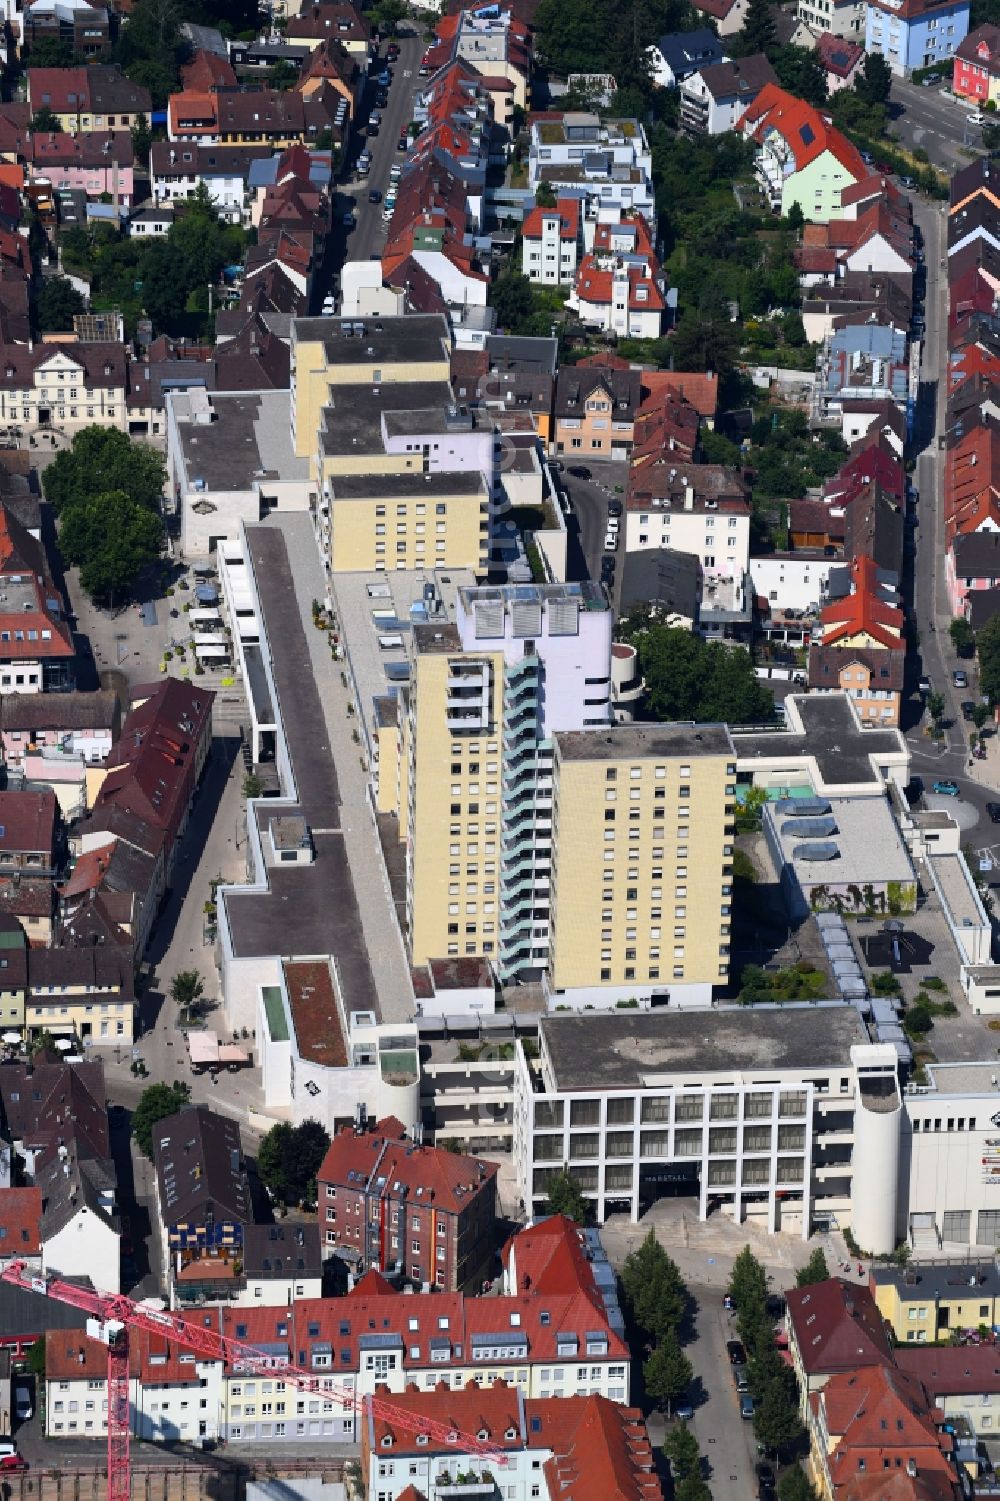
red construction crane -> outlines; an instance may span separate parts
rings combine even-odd
[[[100,1293],[56,1277],[34,1274],[23,1261],[14,1261],[0,1272],[0,1280],[79,1308],[102,1324],[101,1339],[108,1344],[108,1501],[130,1501],[129,1332],[131,1328],[170,1338],[209,1359],[218,1360],[236,1371],[259,1374],[305,1391],[314,1392],[359,1412],[369,1410],[400,1428],[438,1439],[461,1452],[476,1453],[498,1464],[507,1464],[508,1456],[502,1445],[457,1431],[449,1424],[413,1414],[383,1398],[359,1394],[353,1389],[305,1372],[289,1362],[275,1360],[254,1346],[188,1320],[174,1312],[118,1294]]]

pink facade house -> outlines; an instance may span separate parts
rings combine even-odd
[[[946,576],[950,609],[953,616],[963,616],[970,620],[979,615],[986,603],[985,599],[977,600],[976,596],[1000,589],[1000,530],[985,528],[978,531],[958,534],[946,555]]]
[[[5,693],[0,700],[0,736],[5,761],[12,766],[25,769],[28,758],[46,751],[57,751],[90,765],[102,764],[111,751],[120,727],[120,710],[116,693],[103,690],[95,692],[79,692],[36,694]]]
[[[90,200],[100,200],[104,195],[127,209],[134,203],[134,153],[130,132],[124,130],[85,132],[74,134],[63,132],[36,132],[28,140],[25,152],[29,177],[32,182],[47,181],[55,189],[82,190]]]

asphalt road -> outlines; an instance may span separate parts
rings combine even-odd
[[[727,1340],[737,1337],[730,1317],[723,1308],[720,1290],[689,1284],[689,1291],[697,1304],[697,1339],[685,1350],[693,1365],[701,1393],[695,1403],[695,1415],[690,1425],[710,1469],[707,1479],[716,1501],[752,1501],[755,1496],[754,1466],[758,1460],[752,1422],[741,1420],[738,1400],[725,1347]],[[655,1447],[661,1446],[667,1425],[659,1414],[651,1413],[649,1419],[650,1437]]]
[[[386,228],[382,220],[383,203],[369,205],[368,192],[377,188],[385,197],[393,161],[403,161],[403,154],[397,151],[397,141],[411,123],[414,94],[419,83],[418,70],[425,44],[421,34],[399,37],[400,55],[393,67],[393,77],[387,105],[381,110],[382,122],[378,136],[370,139],[362,133],[374,105],[376,89],[373,79],[385,62],[384,53],[370,65],[369,79],[348,145],[345,168],[337,190],[331,248],[315,299],[317,311],[345,259],[364,260],[380,254],[385,244]],[[359,155],[366,147],[372,152],[372,168],[366,180],[354,180],[354,170]],[[355,214],[356,226],[349,232],[343,223],[344,215],[352,208]]]
[[[929,87],[894,78],[890,98],[891,129],[907,148],[923,147],[934,165],[950,173],[969,160],[970,155],[983,149],[981,128],[972,124],[969,118],[972,111],[963,106],[953,95],[942,93],[942,85]]]
[[[628,466],[625,462],[590,459],[578,466],[572,458],[559,461],[565,465],[558,477],[570,500],[571,516],[567,524],[570,537],[569,573],[573,580],[600,578],[608,516],[608,501],[615,497],[624,503]],[[570,464],[588,469],[591,478],[586,479],[570,474]],[[619,572],[624,554],[623,540],[614,556]],[[620,534],[624,531],[622,519]]]
[[[958,782],[961,792],[963,826],[968,826],[968,842],[976,848],[995,844],[997,833],[985,809],[998,793],[968,777],[968,726],[961,716],[960,701],[979,698],[975,662],[958,659],[947,632],[951,618],[944,576],[944,524],[942,494],[945,455],[938,442],[946,429],[947,312],[948,308],[947,270],[941,263],[946,254],[945,212],[942,207],[914,199],[915,218],[924,233],[927,271],[926,335],[913,445],[917,456],[914,480],[919,494],[911,598],[921,646],[912,666],[929,677],[934,690],[944,695],[949,726],[944,744],[936,747],[926,735],[926,717],[921,715],[915,679],[909,682],[903,722],[911,752],[911,770],[928,788],[933,780],[948,778]],[[969,675],[969,688],[954,688],[951,673],[961,666]],[[941,806],[955,804],[942,798]]]

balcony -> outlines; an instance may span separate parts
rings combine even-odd
[[[435,1476],[435,1491],[438,1498],[456,1497],[460,1496],[467,1497],[493,1495],[497,1489],[492,1472],[484,1471],[480,1474],[473,1472],[461,1472],[453,1479],[448,1472],[444,1471]]]

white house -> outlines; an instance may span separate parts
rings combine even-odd
[[[749,564],[750,534],[750,508],[745,500],[716,499],[696,494],[691,491],[678,506],[652,499],[644,508],[635,503],[630,505],[625,516],[625,548],[628,553],[664,547],[697,557],[705,575],[743,576]]]
[[[580,200],[575,198],[561,198],[554,207],[534,207],[528,215],[522,226],[522,271],[531,281],[547,285],[572,285],[576,274],[582,241],[582,217]]]
[[[130,1340],[129,1412],[131,1433],[147,1441],[196,1443],[218,1438],[223,1388],[223,1362],[203,1358],[163,1337],[136,1330]],[[47,1330],[46,1335],[46,1436],[52,1439],[107,1436],[107,1345],[81,1330]],[[96,1332],[97,1321],[88,1321],[88,1328]]]
[[[637,209],[651,217],[655,212],[651,152],[643,125],[635,119],[603,119],[589,112],[567,112],[559,119],[532,122],[528,166],[528,187],[535,193],[540,182],[547,182],[559,197],[572,193],[605,206],[616,206],[623,211]]]
[[[817,608],[828,601],[831,591],[831,581],[843,580],[843,587],[836,587],[836,593],[845,592],[848,569],[842,558],[823,556],[820,552],[776,553],[750,559],[750,570],[755,596],[767,599],[775,609],[780,611],[797,610],[806,611]]]
[[[706,26],[687,32],[665,35],[646,50],[654,83],[661,88],[675,88],[698,70],[714,65],[724,59],[724,46],[716,32]]]
[[[699,69],[685,80],[681,87],[681,121],[684,128],[692,133],[714,135],[732,130],[765,84],[776,82],[776,75],[764,54],[756,54],[745,58],[723,61]]]

